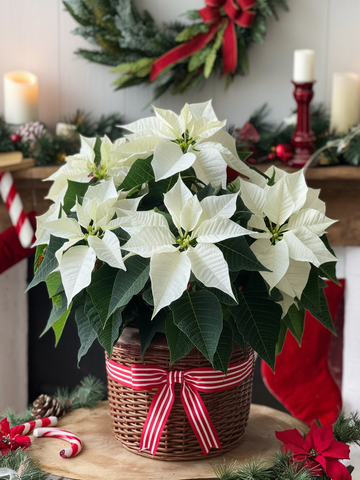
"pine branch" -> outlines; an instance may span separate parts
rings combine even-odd
[[[360,446],[360,420],[358,412],[352,412],[348,415],[343,411],[341,411],[338,418],[333,427],[334,439],[342,442],[348,444],[355,444]]]
[[[9,469],[14,471],[9,473],[15,474],[12,472],[18,472],[18,473],[22,480],[46,480],[48,477],[48,473],[41,471],[37,463],[33,460],[28,452],[19,448],[18,450],[8,452],[6,455],[2,456],[0,454],[0,469]]]
[[[7,408],[0,417],[7,418],[9,422],[11,428],[17,425],[18,425],[34,420],[34,418],[31,414],[31,407],[30,407],[23,412],[19,414],[18,414],[13,410],[11,408]]]

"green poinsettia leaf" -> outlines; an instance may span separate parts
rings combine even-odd
[[[240,196],[238,196],[236,202],[236,210],[234,214],[231,218],[234,222],[238,223],[245,228],[247,227],[247,224],[253,214],[250,211],[245,205]]]
[[[31,288],[37,285],[41,282],[46,280],[47,276],[57,268],[58,264],[55,254],[62,246],[67,240],[57,237],[51,235],[49,244],[47,248],[43,259],[32,280],[28,286],[26,290],[27,291]]]
[[[173,176],[166,179],[155,182],[156,181],[150,181],[148,184],[149,191],[142,201],[142,205],[147,207],[147,209],[157,206],[163,203],[163,198],[164,194],[168,192],[175,184],[178,178],[176,175]]]
[[[114,281],[111,293],[111,298],[109,308],[109,315],[113,314],[117,308],[127,305],[134,295],[138,294],[144,287],[149,277],[150,261],[148,258],[143,258],[139,256],[128,257],[125,263],[127,270],[118,270]]]
[[[232,331],[233,336],[233,340],[236,341],[243,351],[244,352],[246,352],[246,343],[243,336],[239,331],[235,322],[235,321],[231,314],[226,320],[230,327]]]
[[[301,341],[304,329],[305,315],[305,309],[298,309],[295,304],[292,304],[289,309],[283,320],[285,324],[297,341],[300,347],[301,345]]]
[[[101,155],[101,146],[102,142],[100,138],[96,138],[94,149],[95,156],[94,160],[94,164],[96,165],[100,165],[101,163],[102,158]]]
[[[223,329],[220,336],[216,352],[215,352],[213,364],[215,370],[220,370],[226,375],[230,359],[233,349],[233,337],[232,330],[229,324],[225,320],[223,323]]]
[[[143,184],[155,179],[155,177],[151,163],[153,155],[146,158],[140,158],[135,161],[131,167],[126,177],[123,182],[118,188],[122,190],[129,191],[139,187]]]
[[[141,345],[141,357],[143,360],[146,351],[154,337],[156,333],[165,333],[165,327],[166,311],[162,309],[151,321],[151,313],[147,316],[143,314],[139,317],[138,321],[138,325],[140,337]]]
[[[166,323],[165,328],[166,336],[170,352],[170,366],[176,361],[186,356],[194,347],[194,345],[186,334],[175,325],[173,321],[173,315],[169,314],[166,318]]]
[[[253,253],[244,237],[235,237],[223,240],[217,244],[223,254],[225,259],[229,266],[229,271],[238,271],[242,270],[253,271],[270,271],[260,263],[254,253]]]
[[[60,320],[66,314],[66,320],[70,312],[72,307],[72,302],[67,309],[67,301],[65,293],[62,293],[52,298],[52,310],[46,325],[43,331],[40,336],[41,338],[50,328],[54,328],[54,324]],[[58,324],[61,325],[61,322]],[[60,328],[57,329],[60,330]]]
[[[153,306],[154,306],[154,301],[152,292],[151,287],[149,287],[142,293],[142,297],[143,299],[148,305]]]
[[[340,283],[338,279],[337,280],[336,270],[336,266],[337,262],[328,262],[320,265],[319,269],[320,271],[320,275],[325,277],[329,279],[338,285],[340,285]],[[333,250],[330,245],[327,237],[324,233],[320,238],[329,252],[333,255],[336,256]]]
[[[111,357],[113,347],[117,341],[121,333],[121,328],[123,323],[122,314],[122,308],[119,309],[107,319],[105,326],[103,324],[97,310],[93,304],[90,295],[88,295],[84,307],[84,311],[88,319],[91,326],[96,333],[100,344],[106,351],[110,359]]]
[[[311,314],[314,317],[329,330],[336,335],[336,333],[330,313],[324,291],[324,287],[326,287],[326,282],[319,277],[317,269],[312,265],[307,284],[304,289],[300,301],[300,306],[308,310]]]
[[[200,203],[205,197],[212,196],[215,194],[215,189],[210,183],[203,188],[199,190],[196,194],[197,197]]]
[[[97,337],[97,333],[95,331],[92,327],[87,316],[84,311],[85,305],[83,304],[76,309],[75,314],[75,320],[81,345],[78,352],[78,367],[82,357],[86,354],[93,343]]]
[[[243,335],[245,342],[249,344],[269,366],[273,369],[275,364],[275,351],[280,329],[281,307],[273,302],[268,296],[267,288],[260,274],[253,272],[244,287],[239,285],[238,296],[238,301],[239,305],[236,307],[230,307],[230,310],[240,333]]]
[[[62,314],[58,320],[52,325],[52,328],[55,334],[55,345],[56,347],[62,335],[65,326],[69,315],[71,310],[71,305],[68,310]]]
[[[170,306],[173,313],[173,321],[191,340],[199,351],[208,359],[210,363],[213,363],[213,359],[223,327],[222,312],[220,304],[215,295],[208,291],[203,290],[190,293],[186,292],[177,300],[173,302]]]
[[[281,319],[281,321],[280,330],[278,340],[276,347],[276,355],[280,354],[283,348],[285,341],[288,329],[288,328],[283,319]]]
[[[44,251],[47,247],[48,245],[46,244],[42,244],[44,245],[38,245],[35,252],[34,265],[34,275],[41,264],[42,258],[45,252]]]
[[[217,297],[221,304],[228,305],[237,305],[237,303],[235,299],[231,297],[223,291],[216,288],[211,287],[207,287],[207,290],[211,292]]]
[[[68,186],[63,202],[63,209],[68,216],[71,212],[72,207],[73,208],[76,203],[76,199],[82,199],[84,196],[90,184],[68,180]]]
[[[47,276],[46,281],[48,292],[50,298],[54,296],[59,294],[63,290],[60,272],[56,271],[57,272],[53,272]]]
[[[112,294],[118,270],[105,264],[103,266],[92,274],[92,279],[91,283],[86,289],[90,296],[94,307],[95,307],[104,327],[110,314],[110,305],[112,297]]]

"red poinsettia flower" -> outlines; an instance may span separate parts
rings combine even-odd
[[[16,426],[10,429],[10,425],[6,417],[0,423],[0,452],[3,456],[11,450],[16,450],[19,448],[25,449],[27,450],[31,443],[31,441],[29,437],[21,435],[21,426]]]
[[[305,466],[313,476],[320,476],[325,474],[333,480],[351,480],[351,475],[345,466],[337,460],[342,459],[349,459],[349,446],[333,439],[333,429],[331,425],[319,427],[314,422],[305,438],[301,435],[297,429],[282,431],[284,432],[275,432],[276,437],[283,442],[282,449],[292,454],[292,461]]]

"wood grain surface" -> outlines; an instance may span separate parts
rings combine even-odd
[[[145,458],[125,450],[116,440],[112,433],[112,426],[108,402],[102,402],[101,406],[93,410],[83,409],[76,410],[68,414],[58,422],[58,427],[69,431],[79,436],[83,443],[83,449],[78,456],[68,459],[64,459],[59,456],[59,451],[68,444],[62,440],[51,438],[33,438],[30,452],[31,456],[38,462],[43,470],[52,474],[78,480],[98,480],[102,478],[109,480],[119,480],[119,478],[136,478],[136,480],[168,480],[207,479],[215,477],[213,466],[219,465],[224,461],[236,460],[238,465],[252,458],[270,460],[280,444],[275,435],[275,431],[288,429],[297,427],[303,431],[308,429],[303,423],[287,414],[268,407],[252,404],[249,421],[241,445],[232,451],[208,461],[205,456],[203,461],[168,462]]]

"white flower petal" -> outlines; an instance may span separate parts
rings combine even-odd
[[[258,215],[252,215],[247,225],[249,229],[250,228],[251,228],[259,230],[266,232],[268,232],[268,229],[266,225],[263,217]]]
[[[154,304],[154,312],[153,317],[162,308],[169,305],[175,300],[179,298],[186,289],[190,278],[191,264],[187,256],[186,252],[181,252],[177,251],[170,253],[156,253],[152,256],[150,266],[150,274]]]
[[[196,156],[192,153],[183,154],[180,146],[175,143],[168,140],[160,139],[154,150],[154,157],[151,163],[154,171],[156,181],[167,178],[173,175],[189,168],[194,163]]]
[[[86,246],[74,246],[63,254],[59,268],[63,285],[67,299],[69,305],[74,296],[89,285],[91,281],[91,276],[96,260],[96,255],[93,249]]]
[[[177,249],[172,245],[176,244],[176,240],[171,233],[168,227],[151,227],[145,226],[135,235],[131,237],[129,241],[122,247],[123,250],[127,250],[146,258],[150,257],[157,252],[173,252]]]
[[[177,138],[181,138],[181,136],[184,132],[186,127],[183,122],[183,119],[176,114],[170,110],[161,109],[159,108],[153,107],[155,112],[156,117],[164,123],[171,133]]]
[[[283,277],[276,286],[281,292],[286,294],[292,298],[296,297],[300,299],[303,291],[307,283],[311,268],[310,264],[307,262],[301,262],[290,259],[289,267],[287,271]]]
[[[79,224],[76,220],[71,218],[64,217],[57,220],[46,222],[43,226],[44,230],[45,228],[53,235],[62,238],[68,239],[74,237],[82,237],[84,236],[82,232],[81,228]]]
[[[119,241],[116,235],[107,229],[102,239],[96,236],[89,235],[88,241],[89,246],[93,248],[95,252],[97,257],[101,260],[105,262],[112,267],[120,269],[126,270],[122,257]]]
[[[317,268],[320,265],[316,257],[312,251],[295,235],[293,231],[289,231],[284,234],[282,242],[284,242],[288,245],[289,255],[292,259],[302,262],[312,262]]]
[[[189,232],[193,230],[196,226],[202,213],[202,208],[198,199],[196,195],[192,195],[186,202],[181,212],[180,217],[180,224],[185,232]]]
[[[198,243],[216,243],[223,240],[230,238],[246,235],[254,233],[242,227],[229,219],[220,217],[215,217],[215,218],[202,222],[198,228],[193,232],[193,236],[197,238],[196,239]]]
[[[164,203],[166,207],[171,215],[174,222],[178,229],[180,228],[181,224],[181,213],[186,204],[187,201],[193,196],[190,190],[186,186],[179,176],[179,178],[173,188],[168,192],[164,196]]]
[[[217,216],[224,218],[228,218],[232,217],[236,210],[236,206],[237,194],[231,194],[229,195],[222,195],[218,197],[214,196],[209,196],[204,198],[201,202],[202,213],[200,221],[211,219]]]
[[[195,121],[201,118],[202,117],[204,117],[212,121],[218,121],[218,119],[216,115],[212,106],[212,102],[210,99],[209,101],[201,103],[191,104],[188,105],[189,110],[191,114]]]
[[[289,192],[286,184],[283,176],[275,185],[268,189],[266,201],[265,205],[263,210],[265,214],[271,221],[277,225],[282,225],[290,216],[294,212],[295,208],[295,204],[293,199]]]
[[[121,128],[126,129],[133,132],[140,132],[146,130],[163,130],[163,123],[156,117],[147,117],[131,123],[126,125],[121,125]]]
[[[270,168],[265,171],[265,175],[267,175],[270,179],[273,178],[274,172],[275,174],[274,179],[275,183],[277,182],[283,177],[287,175],[287,172],[284,170],[274,166],[271,166]]]
[[[235,299],[231,288],[231,284],[229,274],[228,265],[224,258],[222,253],[219,248],[212,244],[199,244],[194,248],[190,247],[187,251],[188,257],[191,262],[191,269],[198,280],[208,287],[213,287],[217,288]]]
[[[324,263],[338,261],[338,259],[330,253],[318,236],[311,232],[306,228],[302,228],[294,231],[294,233],[301,242],[312,251],[315,256],[317,260],[319,265]]]
[[[64,252],[77,243],[81,240],[85,240],[81,237],[75,237],[77,238],[73,238],[64,243],[61,248],[60,248],[55,252],[55,256],[59,264],[61,263],[62,255],[63,257]]]
[[[288,223],[288,229],[295,229],[305,227],[310,231],[316,235],[321,236],[324,234],[328,227],[337,222],[327,217],[317,210],[313,209],[302,209],[297,213],[291,216]]]
[[[270,272],[261,271],[260,273],[269,285],[270,289],[274,288],[285,274],[289,266],[289,257],[288,248],[286,242],[282,241],[277,242],[275,245],[272,245],[269,240],[263,239],[258,239],[250,247],[256,256],[260,263],[270,270]]]
[[[325,215],[326,207],[325,202],[324,202],[318,198],[320,193],[320,189],[316,189],[308,188],[308,190],[306,200],[303,206],[303,209],[314,209],[319,211],[324,215]]]
[[[113,220],[108,224],[108,228],[112,229],[116,228],[120,226],[122,228],[132,236],[138,233],[144,226],[153,227],[162,227],[166,229],[168,228],[167,222],[164,216],[151,210],[152,211],[137,211],[132,214],[128,216],[124,216]]]
[[[218,148],[215,147],[219,144],[206,143],[206,144],[199,143],[189,150],[197,155],[193,165],[196,175],[200,179],[206,184],[211,183],[212,186],[217,187],[221,186],[225,189],[226,185],[226,170],[227,166],[225,161]]]
[[[291,196],[294,203],[294,213],[300,210],[303,206],[306,200],[308,188],[306,184],[304,173],[302,169],[298,171],[298,172],[284,176],[283,179],[287,186],[288,191]]]
[[[240,196],[248,209],[253,213],[260,216],[263,216],[264,209],[267,201],[264,189],[255,184],[240,179],[241,188],[240,192]]]
[[[197,119],[192,126],[190,132],[190,137],[197,139],[207,139],[213,136],[218,131],[223,129],[226,124],[226,120],[222,121],[211,121],[204,117]]]

